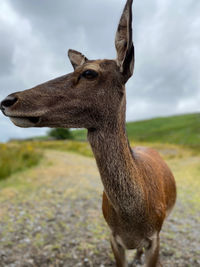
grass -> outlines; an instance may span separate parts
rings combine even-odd
[[[196,146],[200,146],[200,113],[195,114],[189,114],[185,115],[168,117],[164,118],[159,118],[131,123],[127,123],[127,130],[130,140],[142,141],[151,142],[177,144],[181,145],[194,147]]]
[[[190,215],[194,214],[198,214],[199,210],[200,200],[200,166],[199,164],[200,160],[200,156],[198,155],[194,156],[190,156],[185,152],[183,150],[182,157],[183,158],[175,158],[167,161],[173,171],[177,184],[178,196],[182,203],[184,209],[187,205],[187,207],[191,207],[189,211],[187,211]]]
[[[199,154],[200,148],[200,113],[191,114],[154,119],[127,123],[127,133],[132,146],[136,144],[140,144],[150,146],[162,150],[163,146],[165,146],[167,151],[172,151],[164,157],[173,157],[174,148],[170,148],[170,144],[180,145],[183,147],[190,147]],[[38,149],[54,149],[62,151],[69,151],[81,154],[82,155],[92,157],[93,155],[90,146],[86,141],[87,130],[73,130],[72,134],[75,141],[68,140],[64,141],[56,141],[48,140],[47,136],[37,138],[21,142],[17,141],[0,145],[0,180],[5,178],[17,171],[23,170],[25,168],[30,167],[38,163],[41,155]]]
[[[85,141],[87,138],[87,130],[85,129],[80,129],[78,130],[74,130],[73,129],[72,134],[74,138],[74,140],[81,141]]]
[[[16,172],[21,171],[27,168],[37,165],[42,157],[43,151],[45,149],[52,149],[62,151],[68,151],[81,154],[85,156],[92,157],[93,155],[90,146],[87,142],[61,141],[40,141],[42,140],[36,141],[13,141],[9,143],[5,144],[0,144],[0,181],[8,177],[12,174]]]
[[[102,250],[98,248],[103,247],[103,251],[108,251],[104,246],[108,239],[108,232],[106,227],[100,214],[100,208],[97,204],[100,200],[101,191],[99,174],[90,159],[83,159],[77,155],[60,153],[52,150],[68,150],[81,153],[81,149],[91,151],[89,145],[86,143],[55,141],[42,141],[44,142],[22,143],[23,146],[31,146],[36,150],[38,146],[43,149],[54,149],[45,152],[44,161],[38,167],[14,175],[2,182],[4,185],[0,195],[0,203],[6,200],[10,207],[14,207],[11,211],[6,207],[0,211],[0,217],[4,223],[4,227],[2,231],[4,239],[4,247],[17,247],[21,254],[23,253],[22,245],[27,246],[12,238],[14,235],[18,236],[21,229],[21,239],[26,237],[37,250],[47,253],[47,249],[51,249],[57,251],[61,251],[66,240],[79,240],[73,245],[73,249],[67,249],[69,254],[65,256],[67,263],[73,256],[73,251],[82,255],[87,255],[91,252],[95,253],[95,257],[102,257]],[[200,186],[200,169],[199,165],[200,157],[196,152],[178,145],[174,145],[154,143],[145,143],[144,145],[156,148],[167,161],[175,176],[177,184],[178,194],[177,204],[173,212],[171,223],[163,231],[162,246],[162,250],[167,253],[173,251],[174,255],[172,257],[178,259],[184,258],[187,244],[185,240],[189,240],[193,243],[193,231],[199,224]],[[41,228],[41,231],[35,233],[35,229],[38,224]],[[191,258],[198,254],[192,247],[193,251]],[[49,241],[49,236],[52,237],[51,242],[51,246],[47,245]],[[184,246],[178,244],[181,239]],[[60,223],[66,227],[60,227]]]
[[[0,218],[3,222],[3,247],[17,248],[22,255],[28,244],[12,241],[14,235],[19,236],[18,232],[22,232],[21,237],[30,240],[30,244],[38,250],[52,253],[52,265],[55,260],[54,252],[63,250],[62,243],[71,243],[66,241],[66,236],[70,236],[68,240],[78,240],[77,245],[73,243],[73,250],[79,255],[94,253],[95,258],[102,257],[102,251],[97,244],[106,244],[108,233],[99,211],[97,204],[100,200],[101,190],[99,175],[93,164],[93,160],[68,153],[63,153],[57,151],[68,151],[89,157],[93,156],[89,143],[81,141],[54,141],[40,140],[14,141],[4,145],[0,145],[0,170],[9,163],[12,168],[18,162],[24,164],[24,159],[29,158],[30,154],[35,156],[38,161],[38,153],[44,153],[44,157],[41,163],[37,167],[12,175],[7,179],[2,180],[0,184],[1,189],[0,202],[8,204],[0,212]],[[182,248],[182,241],[191,240],[193,246],[186,256],[194,261],[198,256],[194,248],[199,246],[198,238],[194,238],[194,231],[200,223],[199,215],[200,195],[200,147],[196,143],[198,139],[198,129],[192,128],[195,123],[191,123],[190,136],[194,136],[189,143],[189,138],[184,140],[174,139],[173,133],[171,141],[179,144],[170,144],[170,134],[165,138],[164,134],[157,135],[157,139],[152,139],[152,142],[144,142],[139,133],[146,134],[145,127],[149,129],[148,138],[156,136],[157,130],[153,134],[153,129],[161,125],[160,119],[151,120],[154,127],[150,125],[150,121],[146,121],[139,123],[134,123],[134,128],[129,129],[129,134],[134,132],[134,137],[138,136],[140,140],[135,142],[136,138],[129,137],[131,145],[141,145],[151,147],[159,151],[170,167],[176,179],[178,196],[176,205],[170,220],[166,222],[162,232],[161,247],[165,253],[171,253],[174,261],[185,257],[186,243]],[[73,258],[72,251],[68,249],[67,253],[59,254],[58,258],[62,257],[68,262]],[[182,137],[180,119],[176,134]],[[169,125],[174,123],[172,117],[168,122],[168,133],[171,133]],[[32,165],[28,165],[14,169],[19,171]],[[84,130],[77,134],[82,141]],[[39,225],[40,231],[35,233],[35,225]],[[9,207],[13,207],[12,218],[9,212]],[[52,236],[51,245],[46,245],[49,241],[49,236]],[[164,125],[159,130],[164,133]],[[63,213],[60,211],[68,207]],[[39,213],[39,218],[34,215]],[[90,236],[84,234],[89,232]],[[194,150],[194,143],[197,148]],[[103,246],[103,251],[107,251]],[[1,163],[4,158],[4,164]],[[51,235],[48,234],[51,229]]]
[[[15,141],[14,144],[20,145],[22,143],[25,145],[32,146],[37,149],[50,149],[62,151],[68,151],[76,153],[78,153],[85,156],[92,157],[93,155],[90,146],[88,142],[84,142],[68,140],[64,141],[56,140],[48,140],[44,141],[38,140],[39,141],[36,140],[32,141],[22,141],[24,142],[19,141]]]
[[[19,145],[15,144],[10,143],[6,144],[0,144],[0,181],[6,178],[12,174],[18,171],[25,170],[23,169],[28,168],[36,165],[40,160],[42,156],[42,153],[37,150],[30,144],[21,144]]]
[[[198,145],[195,149],[182,145],[167,144],[156,142],[136,142],[130,141],[131,146],[137,145],[150,147],[156,149],[168,163],[172,169],[175,175],[178,184],[179,190],[178,194],[181,196],[183,203],[185,199],[185,201],[191,203],[194,207],[194,208],[190,210],[195,210],[196,205],[199,205],[200,201],[199,192],[196,188],[200,188],[200,181],[198,178],[200,174],[199,159],[200,152],[200,148]],[[65,141],[54,141],[26,141],[22,143],[28,146],[32,146],[36,149],[49,149],[61,151],[68,151],[80,154],[89,157],[94,157],[90,146],[88,142],[72,141],[69,140]]]
[[[131,141],[141,142],[162,143],[175,144],[187,146],[194,148],[200,148],[200,112],[195,114],[189,114],[177,116],[158,118],[147,120],[135,122],[128,122],[126,127],[128,136]],[[82,140],[86,140],[86,134],[87,134],[86,130],[76,130],[72,132],[75,140],[81,141]]]

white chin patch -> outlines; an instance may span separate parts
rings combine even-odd
[[[10,119],[16,126],[25,128],[30,127],[32,127],[36,124],[32,122],[27,118],[24,118],[10,117]]]

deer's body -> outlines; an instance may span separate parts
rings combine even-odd
[[[21,127],[53,127],[88,128],[88,139],[91,145],[99,170],[104,188],[102,209],[105,219],[111,230],[111,245],[118,267],[123,267],[127,266],[125,254],[125,249],[138,249],[134,260],[139,261],[145,248],[146,264],[149,267],[159,266],[159,234],[164,220],[172,209],[176,199],[176,188],[173,175],[165,163],[156,151],[148,148],[136,147],[131,150],[126,133],[125,126],[126,100],[125,84],[132,75],[134,64],[134,49],[132,41],[132,30],[131,26],[132,20],[132,0],[127,0],[118,28],[115,41],[117,56],[117,60],[89,60],[79,52],[69,49],[69,57],[74,68],[74,72],[27,90],[9,95],[1,104],[1,111],[11,119],[14,124]]]
[[[104,130],[98,131],[89,131],[88,135],[88,139],[90,143],[99,169],[104,187],[102,207],[104,217],[111,230],[113,236],[112,238],[125,249],[140,249],[151,247],[153,239],[157,238],[161,229],[164,220],[170,212],[174,205],[176,198],[176,189],[173,175],[170,170],[157,151],[149,148],[141,147],[136,147],[132,150],[129,145],[125,130],[125,126],[119,118],[119,124],[109,124]]]
[[[149,241],[154,234],[159,233],[161,229],[164,220],[173,207],[175,201],[174,192],[175,190],[173,176],[169,169],[157,153],[153,150],[144,148],[136,147],[133,151],[135,174],[126,181],[124,172],[119,179],[116,175],[115,179],[118,179],[119,184],[124,183],[124,191],[127,191],[128,197],[123,200],[124,195],[120,199],[121,189],[122,185],[115,192],[117,193],[116,197],[119,202],[118,210],[116,210],[117,204],[113,205],[109,197],[110,193],[105,185],[105,192],[103,194],[103,204],[102,206],[104,217],[113,232],[113,235],[121,239],[121,244],[127,249],[131,249],[142,248],[149,245]],[[170,181],[166,183],[164,180],[167,176]],[[157,194],[159,188],[160,194]],[[150,172],[155,174],[151,175],[150,176]],[[155,169],[157,169],[157,173],[155,173]]]

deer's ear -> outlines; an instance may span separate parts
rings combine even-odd
[[[78,68],[77,67],[82,65],[88,60],[84,55],[77,51],[70,49],[68,51],[68,56],[74,69]]]
[[[133,0],[127,0],[126,4],[123,11],[118,27],[116,34],[115,41],[115,45],[117,52],[117,63],[124,78],[124,82],[125,82],[132,76],[134,67],[134,48],[132,38],[132,4]]]

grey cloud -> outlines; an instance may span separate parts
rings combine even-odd
[[[13,68],[13,64],[12,60],[13,60],[14,41],[12,35],[11,35],[8,27],[0,19],[0,34],[1,38],[0,47],[0,76],[2,76],[7,75],[11,73]]]
[[[89,0],[79,1],[69,1],[61,0],[55,3],[55,0],[42,1],[33,1],[18,0],[14,1],[10,1],[15,10],[30,21],[35,32],[47,40],[49,40],[48,45],[49,46],[58,53],[59,50],[65,51],[69,48],[82,49],[88,54],[102,56],[115,56],[114,43],[115,31],[117,27],[117,23],[124,4],[122,1],[93,1]],[[113,32],[111,32],[111,28],[115,28]]]
[[[5,10],[11,10],[7,17],[14,17],[14,24],[0,18],[0,32],[1,36],[0,51],[0,98],[5,97],[9,93],[19,90],[24,90],[42,82],[71,71],[72,68],[67,58],[67,49],[72,48],[80,51],[90,58],[115,58],[114,40],[116,29],[125,1],[117,0],[102,1],[80,0],[62,0],[56,1],[52,0],[40,1],[14,0],[1,0],[9,7]],[[200,54],[199,50],[200,38],[199,30],[200,26],[200,2],[195,0],[172,0],[154,1],[146,0],[142,1],[134,1],[133,14],[133,32],[136,54],[136,60],[134,76],[127,84],[127,120],[136,120],[145,118],[182,112],[192,112],[199,111],[200,91]],[[4,128],[5,132],[0,132],[0,140],[9,132],[8,136],[15,135],[14,128],[9,121]],[[21,129],[15,131],[19,135],[24,136],[31,133],[32,129],[27,130]],[[34,134],[40,134],[43,129],[34,129]],[[3,116],[0,116],[0,125],[2,125]]]
[[[168,1],[157,2],[156,12],[152,16],[150,20],[148,16],[140,22],[138,34],[136,41],[136,61],[135,76],[131,81],[129,86],[133,89],[128,91],[129,98],[139,102],[141,99],[145,99],[151,109],[147,112],[148,116],[155,116],[161,112],[161,108],[165,106],[163,114],[172,114],[177,111],[177,107],[182,100],[193,97],[197,101],[200,90],[199,72],[200,66],[200,55],[199,50],[200,36],[197,30],[200,26],[199,14],[197,15],[196,9],[200,10],[200,5],[188,0],[183,3],[182,1]],[[195,111],[196,106],[190,111]],[[155,111],[153,107],[157,107]]]
[[[17,127],[11,123],[9,119],[0,114],[0,141],[3,142],[8,141],[8,140],[17,138],[22,139],[25,137],[31,137],[35,136],[42,135],[47,131],[47,128],[39,129],[29,128],[25,128],[27,129]]]

